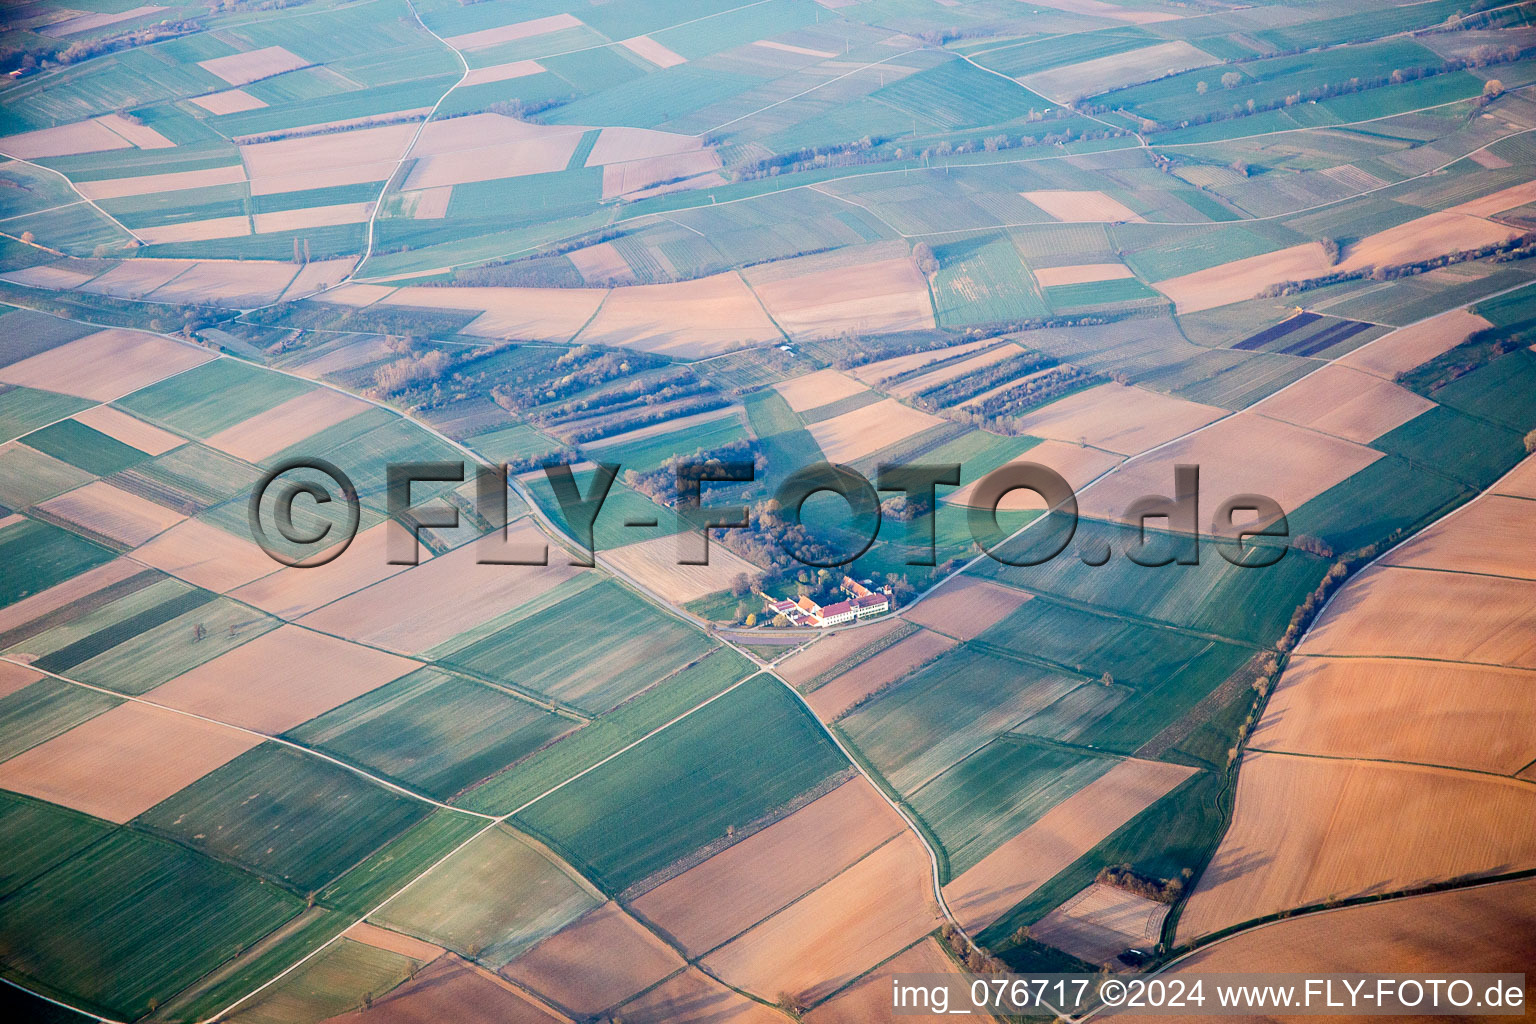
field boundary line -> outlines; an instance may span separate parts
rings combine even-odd
[[[71,1005],[63,1001],[33,990],[9,978],[0,977],[0,984],[8,986],[40,1000],[104,1024],[126,1024],[124,1023]]]
[[[1000,78],[1029,93],[1050,101],[1074,115],[1087,118],[1104,126],[1118,133],[1128,133],[1138,140],[1140,148],[1148,148],[1149,144],[1139,131],[1110,123],[1094,115],[1081,112],[1068,102],[1046,95],[1031,88],[1019,80],[999,71],[985,66],[975,61],[971,56],[953,51],[948,51],[977,69]]]
[[[869,215],[884,224],[901,238],[905,239],[911,236],[891,223],[881,214],[865,205],[840,194],[828,190],[820,186],[828,182],[816,182],[804,186],[809,190],[854,207]],[[937,311],[935,309],[935,323],[938,323]],[[930,286],[930,306],[933,303]],[[927,171],[932,168],[922,168]]]
[[[603,294],[593,312],[570,336],[564,344],[565,347],[573,347],[578,344],[577,339],[588,329],[601,313],[614,289],[612,286],[603,290]]]
[[[421,16],[413,0],[405,0],[413,16],[422,29],[451,51],[462,67],[460,77],[438,98],[425,118],[418,123],[415,131],[389,174],[372,206],[368,222],[365,247],[357,262],[339,284],[344,284],[352,280],[372,255],[375,242],[377,218],[395,178],[405,166],[425,129],[449,96],[467,80],[471,72],[468,62],[461,51],[449,43],[428,26]],[[406,183],[403,179],[399,184],[402,192]]]
[[[1051,591],[1035,590],[1001,579],[977,576],[976,579],[1019,593],[1023,593],[1072,610],[1085,611],[1103,618],[1162,630],[1209,643],[1221,643],[1255,651],[1267,651],[1273,649],[1253,641],[1201,630],[1181,624],[1087,602]],[[987,641],[980,641],[978,637],[966,642],[975,643],[979,641],[982,647],[1001,652],[1007,650]],[[1127,526],[1116,521],[1079,517],[1093,523],[1101,523],[1116,527]],[[1020,655],[1008,651],[1004,656],[1019,660]],[[1160,531],[1165,535],[1174,536],[1173,531]],[[1075,669],[1067,669],[1073,674],[1081,674]],[[1047,661],[1034,654],[1037,661]],[[1056,557],[1069,557],[1064,554]]]
[[[764,668],[760,668],[732,685],[659,726],[617,751],[534,797],[512,811],[494,818],[498,822],[503,822],[519,814],[543,799],[587,774],[608,763],[664,730],[730,693],[758,676],[769,672]]]
[[[370,773],[363,769],[323,752],[281,737],[148,700],[141,695],[129,695],[71,678],[1,654],[0,661],[33,671],[58,681],[111,697],[157,709],[258,738],[262,741],[275,743],[316,757],[399,794],[431,805],[442,810],[449,810],[490,821],[498,820],[494,816],[447,804]]]
[[[1407,768],[1422,769],[1452,775],[1470,775],[1514,783],[1521,786],[1536,786],[1536,781],[1518,778],[1518,772],[1508,775],[1492,771],[1427,762],[1368,756],[1297,751],[1249,745],[1245,750],[1278,756],[1366,764],[1389,765]]]
[[[764,668],[764,672],[773,678],[789,691],[819,728],[835,745],[852,766],[878,794],[904,821],[908,830],[915,834],[929,858],[935,899],[938,907],[944,917],[966,941],[971,942],[969,934],[954,915],[944,896],[938,855],[929,842],[923,831],[899,804],[891,798],[884,788],[875,781],[859,759],[855,758],[834,731],[818,717],[804,696],[770,668]]]
[[[796,896],[776,909],[693,957],[684,958],[691,965],[708,957],[760,926],[807,899],[813,894],[825,888],[853,868],[867,860],[883,848],[898,840],[908,831],[905,827],[900,827],[849,862],[829,877]]]
[[[80,192],[75,182],[62,172],[38,163],[0,151],[0,156],[4,156],[19,163],[53,174],[63,179],[72,192],[80,196],[80,202],[90,206],[99,214],[126,234],[133,241],[143,245],[143,239],[100,206],[97,202]],[[48,211],[33,211],[34,214]],[[23,214],[17,216],[29,216],[32,214]],[[73,203],[65,205],[79,205]],[[135,151],[139,147],[134,146]]]
[[[1408,661],[1429,664],[1460,665],[1475,668],[1489,668],[1518,673],[1536,673],[1536,667],[1522,666],[1410,655],[1354,654],[1344,654],[1305,652],[1297,652],[1291,657],[1321,660],[1342,661]]]
[[[11,221],[66,209],[83,204],[86,201],[82,198],[74,201],[42,209],[11,215],[0,219],[0,223],[7,223]]]
[[[794,345],[795,341],[772,314],[745,275],[741,268],[737,268],[735,272],[738,278],[743,284],[767,319],[779,332],[783,340],[782,344]],[[738,395],[737,405],[741,409],[740,418],[745,419],[745,407],[740,403]],[[743,426],[750,431],[751,427],[750,422],[744,422]],[[735,353],[724,353],[721,355],[730,355]],[[777,345],[781,343],[769,343]]]
[[[1256,924],[1240,925],[1188,950],[1143,976],[1149,979],[1166,973],[1183,961],[1207,949],[1248,934],[1301,918],[1352,910],[1384,903],[1404,901],[1446,892],[1472,890],[1502,885],[1532,876],[1532,869],[1522,869],[1505,875],[1481,879],[1465,884],[1451,883],[1437,888],[1402,891],[1365,897],[1360,900],[1336,906],[1314,906],[1293,911],[1286,917],[1264,920]],[[1099,1005],[1076,1017],[1065,1017],[1072,1024],[1080,1024],[1104,1012],[1115,1012],[1121,1008]]]
[[[318,956],[343,936],[344,932],[332,937],[298,960],[257,987],[203,1020],[200,1024],[211,1024],[223,1019],[226,1015]],[[480,829],[410,879],[376,906],[357,916],[356,921],[365,921],[382,910],[413,885],[463,849],[499,825],[498,821],[490,820]]]
[[[1435,566],[1389,563],[1383,567],[1419,572],[1439,573],[1460,576],[1467,576],[1488,579],[1498,579],[1530,583],[1536,583],[1531,577],[1514,576],[1502,573],[1484,572]],[[1515,500],[1531,500],[1531,499],[1517,499]]]
[[[925,47],[915,47],[867,64],[816,84],[800,92],[773,102],[708,129],[694,134],[694,138],[701,138],[736,123],[788,102],[795,100],[827,86],[886,63],[892,60],[925,50]]]

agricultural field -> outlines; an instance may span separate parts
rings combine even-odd
[[[1374,890],[1419,888],[1428,880],[1499,873],[1530,859],[1531,836],[1522,828],[1493,830],[1484,843],[1446,845],[1410,831],[1428,822],[1447,823],[1449,816],[1504,815],[1532,795],[1518,775],[1536,753],[1518,739],[1523,697],[1500,701],[1496,695],[1511,671],[1531,665],[1521,623],[1529,614],[1519,588],[1528,585],[1527,554],[1517,549],[1479,554],[1495,518],[1524,512],[1525,499],[1505,497],[1495,488],[1441,520],[1348,584],[1297,649],[1298,657],[1253,735],[1252,764],[1241,776],[1233,827],[1200,883],[1179,926],[1194,934],[1220,929],[1232,920],[1234,888],[1247,888],[1243,913],[1349,897]],[[1255,829],[1273,828],[1310,846],[1307,856],[1276,857],[1280,870],[1233,872],[1233,843],[1257,841]],[[1347,707],[1324,708],[1324,701],[1350,680],[1352,704],[1365,690],[1379,690],[1384,701],[1408,700],[1418,691],[1417,718],[1396,716],[1349,728],[1339,717],[1351,714]],[[1420,617],[1436,602],[1470,590],[1477,586],[1486,615],[1460,629],[1446,617],[1430,623]],[[1380,799],[1423,811],[1390,817],[1391,841],[1349,815],[1347,802]],[[1278,784],[1308,795],[1283,815],[1255,814],[1251,801]],[[1390,596],[1438,574],[1450,585],[1417,599]],[[1396,853],[1390,866],[1370,863],[1372,852],[1390,841]],[[1406,621],[1386,622],[1380,603],[1389,600]],[[1322,819],[1336,815],[1357,825],[1334,830]],[[1505,519],[1509,537],[1518,537],[1521,525]]]
[[[18,1018],[86,1022],[836,1022],[892,1019],[890,974],[1213,969],[1387,971],[1520,968],[1536,852],[1536,543],[1536,40],[1527,6],[1484,1],[1155,0],[292,0],[213,3],[25,0],[0,13],[0,1003]]]
[[[1196,952],[1175,971],[1233,971],[1259,961],[1282,971],[1386,970],[1410,972],[1427,969],[1448,941],[1453,943],[1466,964],[1489,970],[1500,970],[1530,961],[1530,942],[1509,938],[1531,934],[1533,883],[1524,879],[1349,908],[1331,914],[1301,917],[1262,931],[1237,935]]]
[[[695,713],[657,742],[611,760],[520,812],[516,818],[614,891],[622,891],[667,870],[712,843],[749,826],[840,776],[848,766],[801,705],[780,687],[760,677]],[[753,752],[752,735],[770,748]]]

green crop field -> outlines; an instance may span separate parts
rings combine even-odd
[[[1012,437],[977,430],[968,432],[924,452],[923,459],[931,464],[959,464],[961,471],[960,486],[963,487],[978,480],[1007,463],[1023,457],[1028,450],[1039,443],[1038,439],[1026,436]]]
[[[113,479],[114,485],[178,511],[194,516],[231,498],[246,496],[259,478],[259,471],[248,464],[200,444],[189,443],[117,474]]]
[[[603,712],[686,664],[708,653],[713,646],[709,639],[662,612],[616,583],[602,581],[548,607],[542,608],[508,624],[494,634],[444,658],[445,663],[472,674],[531,690],[590,712]],[[561,624],[572,622],[603,623],[605,645],[594,651],[587,635]]]
[[[370,783],[341,768],[275,744],[264,744],[224,765],[141,815],[137,823],[220,858],[237,863],[302,893],[318,891],[394,835],[426,815],[428,805]],[[336,829],[336,816],[343,807],[350,826]]]
[[[473,435],[464,439],[464,443],[478,453],[493,461],[499,463],[540,456],[560,451],[562,447],[559,443],[541,434],[534,428],[525,424],[516,424],[503,428]]]
[[[973,641],[977,645],[995,645],[1064,666],[1088,678],[1089,683],[1019,726],[1018,732],[1129,754],[1183,716],[1253,656],[1251,648],[1114,618],[1040,598],[1030,601]]]
[[[1430,471],[1394,454],[1378,460],[1287,514],[1292,534],[1308,534],[1325,539],[1337,551],[1351,551],[1385,539],[1395,531],[1425,525],[1471,494],[1467,485],[1444,473]],[[1507,441],[1502,451],[1507,459],[1518,454]],[[1416,443],[1412,433],[1399,434],[1398,440]]]
[[[68,610],[75,613],[45,615],[7,633],[7,655],[28,660],[42,670],[64,674],[73,679],[131,695],[140,694],[278,626],[277,620],[251,607],[212,594],[148,569],[119,584],[109,585]]]
[[[0,446],[0,505],[14,509],[22,509],[92,481],[92,475],[22,444],[12,445]]]
[[[136,1018],[303,909],[301,899],[176,844],[121,828],[23,887],[0,903],[0,945],[7,975],[123,1020]]]
[[[125,638],[119,636],[86,638],[70,655],[84,659],[57,671],[66,672],[73,678],[131,695],[141,694],[279,626],[279,620],[234,600],[210,596],[204,591],[178,601],[167,601],[127,627],[137,630]]]
[[[386,992],[412,977],[421,964],[404,955],[348,939],[342,938],[242,1007],[239,1015],[245,1020],[284,1024],[329,1018],[359,1007],[376,992]]]
[[[126,230],[107,218],[103,213],[88,205],[72,204],[25,215],[7,222],[6,227],[20,234],[28,234],[49,238],[58,249],[70,255],[83,257],[93,255],[99,247],[120,251],[132,241]]]
[[[590,442],[583,446],[598,461],[619,464],[628,469],[644,472],[655,469],[670,458],[706,453],[747,437],[738,416],[728,413],[719,419],[677,431],[609,445],[602,441]]]
[[[1531,395],[1536,392],[1536,355],[1527,348],[1520,348],[1462,376],[1432,392],[1431,397],[1442,405],[1505,427],[1523,434],[1536,427],[1536,410],[1532,409]]]
[[[80,613],[55,622],[44,616],[37,631],[24,626],[12,639],[21,641],[8,648],[8,653],[26,658],[45,671],[63,672],[137,634],[188,610],[194,610],[209,600],[212,595],[150,569],[132,582],[142,584],[122,593],[115,588],[105,589],[88,605],[76,605]]]
[[[1416,67],[1437,63],[1434,53],[1410,40],[1390,40],[1357,47],[1331,49],[1291,56],[1244,62],[1224,66],[1220,71],[1208,68],[1193,70],[1105,95],[1104,101],[1158,121],[1175,121],[1229,110],[1235,105],[1245,105],[1250,98],[1260,105],[1275,102],[1290,94],[1304,92],[1326,85],[1341,85],[1358,76],[1362,67]],[[1237,73],[1241,80],[1230,89],[1219,82],[1225,73]],[[1196,89],[1199,81],[1207,81],[1206,91]]]
[[[1124,53],[1151,45],[1157,41],[1142,29],[1132,27],[1100,30],[1036,40],[1027,40],[1012,45],[990,46],[974,56],[980,64],[1012,77],[1016,77],[1051,68]]]
[[[1417,469],[1426,469],[1452,478],[1476,489],[1486,488],[1524,455],[1521,436],[1506,427],[1467,415],[1444,405],[1427,411],[1375,440],[1371,446],[1389,454],[1400,456]]]
[[[1243,358],[1235,358],[1229,351],[1208,353],[1187,362],[1172,375],[1149,374],[1144,381],[1154,387],[1166,387],[1172,394],[1198,403],[1214,405],[1236,411],[1244,409],[1312,372],[1319,364],[1302,358],[1274,353],[1253,353]]]
[[[476,837],[371,918],[379,924],[440,944],[497,969],[528,947],[599,904],[599,899],[529,842],[506,827],[497,824]]]
[[[310,386],[300,381],[231,359],[219,359],[204,364],[138,391],[115,403],[129,412],[188,436],[203,439],[308,391]]]
[[[576,724],[486,685],[433,668],[425,668],[352,701],[289,732],[291,738],[366,767],[393,780],[442,799],[516,761],[575,726]]]
[[[1058,699],[1082,681],[1070,673],[1021,662],[964,645],[944,655],[892,687],[842,721],[840,729],[897,790],[909,795],[935,776]]]
[[[1366,11],[1352,12],[1339,16],[1309,20],[1297,26],[1269,30],[1258,34],[1265,42],[1281,48],[1317,46],[1325,42],[1344,42],[1374,38],[1438,24],[1459,10],[1454,0],[1430,0],[1426,3],[1412,4],[1396,9],[1377,5]]]
[[[1536,298],[1536,286],[1521,288],[1477,304],[1473,311],[1495,326],[1505,328],[1526,327],[1532,320],[1531,302]],[[0,318],[0,327],[4,324],[4,320]]]
[[[1165,301],[1160,295],[1133,278],[1111,281],[1057,286],[1046,289],[1045,296],[1051,308],[1058,311],[1147,300]]]
[[[0,761],[14,756],[116,706],[122,701],[103,694],[45,677],[0,699],[0,722],[5,730],[0,742]]]
[[[371,909],[484,828],[484,820],[449,810],[439,810],[432,813],[343,875],[318,895],[322,902],[349,914],[361,914]]]
[[[648,690],[469,792],[459,802],[469,809],[490,813],[508,813],[622,749],[747,677],[752,671],[751,663],[733,651],[721,647]]]
[[[702,109],[722,99],[745,91],[756,84],[757,79],[726,71],[710,71],[686,64],[650,73],[635,81],[560,106],[550,119],[552,123],[583,125],[606,124],[645,128],[657,128]]]
[[[130,229],[170,224],[178,224],[216,218],[243,216],[249,212],[247,185],[221,185],[170,193],[159,193],[102,202],[101,207]]]
[[[74,194],[65,180],[44,170],[12,160],[0,163],[0,217],[7,219],[64,205],[74,201]]]
[[[0,848],[4,855],[0,859],[0,898],[6,897],[56,866],[78,855],[111,833],[113,827],[104,821],[41,801],[18,795],[0,792]]]
[[[72,419],[66,419],[25,436],[25,443],[30,447],[77,467],[94,476],[106,476],[134,466],[148,458],[147,454]]]
[[[1050,101],[963,61],[952,60],[875,91],[873,98],[944,130],[971,126],[996,124],[1026,117],[1032,109],[1040,109],[1051,106]]]
[[[93,404],[83,399],[25,387],[6,387],[0,384],[0,438],[0,442],[12,440],[55,421],[62,419]]]
[[[763,493],[772,493],[789,474],[800,468],[823,460],[821,451],[814,438],[804,428],[803,421],[795,414],[777,391],[766,389],[747,395],[743,401],[750,429],[758,441],[766,463],[765,468],[756,475]]]
[[[992,322],[1008,322],[1046,314],[1047,308],[1013,245],[1006,235],[993,235],[947,244],[933,249],[942,267],[931,285],[940,324],[947,326]]]
[[[7,606],[111,559],[114,552],[52,525],[32,520],[22,520],[0,528],[0,562],[6,566],[4,580],[0,582],[0,607]]]
[[[723,3],[717,16],[699,19],[659,33],[655,37],[666,46],[685,57],[695,59],[760,39],[778,36],[818,21],[820,12],[810,3],[803,0],[793,0],[769,5],[733,9]],[[687,20],[687,16],[714,6],[700,4],[699,8],[679,7],[680,20]],[[598,21],[605,32],[614,27]]]
[[[575,864],[609,890],[620,891],[727,834],[727,830],[744,828],[835,775],[847,764],[807,711],[780,683],[760,676],[682,720],[631,751],[595,769],[518,814],[516,820],[551,842]]]
[[[925,784],[907,799],[943,845],[949,877],[964,873],[1004,841],[1037,820],[1044,813],[1110,769],[1115,761],[1104,756],[1007,737],[998,739]]]
[[[1183,627],[1247,643],[1269,643],[1280,634],[1293,610],[1326,572],[1327,562],[1296,550],[1289,551],[1278,563],[1259,572],[1234,566],[1221,557],[1212,540],[1201,541],[1199,565],[1169,565],[1153,568],[1136,564],[1122,554],[1136,533],[1130,528],[1085,519],[1079,522],[1072,549],[1093,552],[1108,549],[1112,556],[1103,566],[1088,566],[1071,557],[1059,557],[1037,566],[1021,567],[986,559],[971,570],[975,574],[1069,602],[1090,605],[1105,612]],[[1048,528],[1031,529],[1000,548],[1002,556],[1017,561],[1039,557],[1043,545],[1060,542],[1054,521]]]
[[[1189,229],[1176,233],[1166,230],[1150,233],[1137,228],[1134,247],[1128,247],[1127,262],[1141,276],[1155,282],[1207,269],[1271,251],[1277,247],[1271,239],[1240,225],[1230,227]],[[1130,242],[1134,234],[1124,227],[1116,227],[1116,234]]]
[[[204,143],[146,150],[114,150],[102,153],[52,157],[41,161],[44,165],[64,173],[73,181],[91,181],[122,177],[135,177],[153,174],[185,172],[232,166],[239,163],[238,149],[221,140],[212,144]]]
[[[285,457],[297,455],[328,460],[345,466],[354,481],[360,498],[383,509],[387,484],[387,466],[416,463],[465,464],[465,458],[458,450],[409,421],[381,410],[371,410],[346,420],[329,430],[309,438],[267,460],[270,465]],[[411,488],[412,502],[423,501],[456,485],[455,481],[414,483]],[[379,423],[373,429],[354,433],[369,421]],[[465,479],[473,474],[473,467],[465,466]]]
[[[332,530],[324,535],[329,538],[337,537],[348,516],[346,503],[334,500],[323,504],[312,504],[301,500],[295,502],[294,521],[298,530],[321,532],[328,523]],[[248,490],[198,516],[199,520],[214,526],[244,541],[252,540]],[[273,549],[291,558],[298,558],[314,552],[305,545],[290,542],[277,530],[269,530],[267,540]],[[363,532],[385,520],[383,512],[366,502],[360,510],[358,530]],[[264,495],[260,513],[261,521],[271,523],[275,514],[277,488],[271,488]],[[319,473],[296,470],[284,480],[312,481],[326,487],[329,478]],[[413,500],[422,500],[419,490],[413,487]]]
[[[680,516],[671,509],[658,505],[642,494],[625,486],[621,481],[615,479],[593,523],[595,547],[599,552],[677,533],[687,526]],[[527,483],[527,489],[540,508],[570,536],[576,536],[562,511],[547,477],[541,474]],[[583,470],[573,473],[576,486],[582,495],[590,495],[595,471]]]

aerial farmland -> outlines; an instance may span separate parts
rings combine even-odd
[[[1521,973],[1536,964],[1536,4],[1490,0],[17,0],[0,8],[0,1003],[11,1020],[81,1023],[813,1024],[897,1020],[898,974],[965,991],[974,977],[1193,978],[1209,973]],[[1110,1019],[1127,1010],[1099,1000],[1035,1006],[1030,1019]]]

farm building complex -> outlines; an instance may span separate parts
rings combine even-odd
[[[806,595],[795,600],[775,599],[765,594],[763,598],[767,611],[775,617],[775,623],[781,615],[785,625],[828,627],[836,626],[891,611],[890,587],[875,593],[858,581],[845,577],[841,587],[848,597],[822,606]]]

